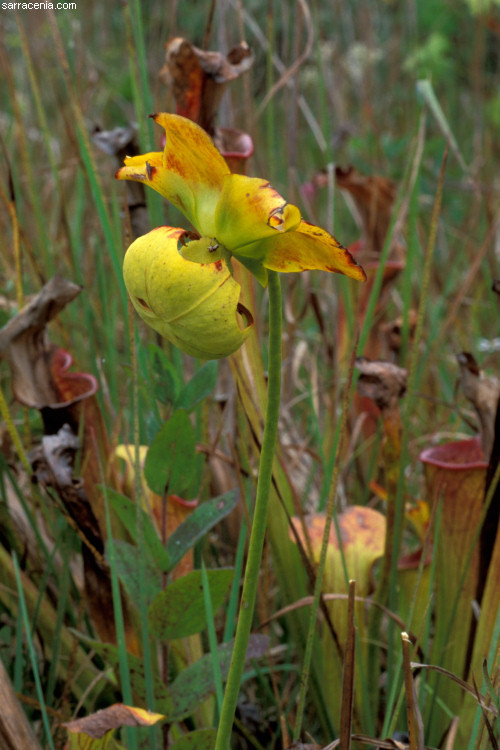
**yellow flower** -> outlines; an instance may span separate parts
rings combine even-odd
[[[267,285],[267,269],[284,272],[298,272],[310,269],[317,269],[344,274],[358,280],[365,280],[365,273],[346,250],[327,232],[302,220],[298,207],[286,202],[265,180],[233,174],[207,134],[196,124],[178,115],[162,113],[153,117],[166,131],[165,151],[127,158],[116,179],[130,179],[150,186],[165,197],[184,214],[196,231],[186,231],[180,228],[160,227],[137,239],[129,248],[124,259],[124,280],[135,309],[152,328],[190,355],[207,359],[224,357],[238,349],[248,335],[253,323],[252,315],[239,303],[240,287],[233,277],[231,261],[234,257],[250,270],[263,285]],[[238,314],[244,317],[243,328],[238,323]]]
[[[283,272],[297,272],[314,269],[341,273],[363,282],[366,278],[364,271],[354,260],[347,250],[327,232],[302,220],[299,209],[282,198],[266,180],[230,173],[227,165],[207,134],[198,125],[178,115],[162,113],[152,116],[166,131],[166,144],[163,153],[155,152],[125,159],[125,165],[117,173],[117,179],[129,179],[149,185],[176,206],[192,224],[199,236],[194,238],[190,232],[180,238],[179,250],[186,259],[199,263],[211,263],[223,258],[229,265],[232,255],[244,265],[265,285],[267,281],[267,269]]]

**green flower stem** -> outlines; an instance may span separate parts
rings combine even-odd
[[[267,519],[279,414],[281,383],[282,309],[280,280],[278,272],[269,271],[269,357],[267,406],[259,469],[255,506],[241,600],[233,652],[224,697],[216,741],[215,750],[229,750],[231,734],[244,667],[248,643],[252,625]]]

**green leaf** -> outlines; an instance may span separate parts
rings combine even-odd
[[[157,676],[154,681],[155,711],[164,714],[168,723],[182,720],[191,714],[203,700],[215,691],[212,658],[212,654],[208,654],[182,671],[168,688],[164,684]],[[146,679],[143,659],[128,653],[127,658],[132,688],[135,699],[146,706]],[[107,666],[118,667],[119,661],[118,650],[116,646],[91,639],[80,633],[72,631],[79,640],[84,642],[98,654]],[[250,638],[245,661],[258,659],[265,654],[269,646],[269,637],[262,634],[252,634]],[[233,640],[219,646],[217,650],[222,678],[225,682],[227,678],[234,642]]]
[[[168,539],[166,549],[170,559],[170,570],[174,567],[190,548],[206,534],[209,530],[232,511],[238,502],[239,497],[237,490],[233,490],[203,503],[194,510],[172,534]]]
[[[196,465],[196,455],[195,450],[196,444],[194,431],[188,416],[184,410],[179,410],[165,423],[156,436],[147,454],[144,472],[146,480],[151,490],[157,494],[162,495],[167,487],[168,494],[175,494],[183,496],[190,484]]]
[[[200,570],[195,570],[171,583],[164,590],[159,593],[149,608],[149,621],[151,632],[163,641],[189,636],[202,631],[206,626],[206,615],[203,592],[202,575]],[[233,569],[223,568],[207,571],[211,598],[214,613],[221,606],[229,592],[234,573]]]
[[[212,728],[206,728],[190,732],[177,740],[169,746],[170,750],[211,750],[215,747],[216,733],[216,729]]]
[[[181,378],[172,362],[170,362],[165,353],[159,346],[152,344],[147,347],[147,374],[146,378],[150,389],[152,388],[155,398],[165,404],[175,404],[183,386]]]
[[[182,389],[175,404],[177,408],[183,408],[190,411],[201,401],[210,394],[215,387],[217,378],[218,368],[218,363],[215,359],[205,363]]]
[[[163,545],[157,531],[152,522],[144,510],[140,509],[139,511],[142,517],[142,541],[150,556],[159,570],[162,572],[168,572],[173,566],[168,554]],[[106,491],[109,502],[132,537],[139,544],[141,544],[139,537],[137,526],[137,516],[138,508],[136,502],[114,490],[108,487]]]
[[[207,654],[195,663],[183,670],[170,686],[170,692],[174,703],[172,713],[168,718],[170,722],[179,721],[190,715],[197,706],[215,690],[212,659],[212,654]],[[268,648],[269,642],[268,636],[260,634],[250,636],[246,657],[246,661],[257,659],[264,655]],[[227,679],[233,649],[234,641],[219,645],[217,651],[219,658],[221,674],[223,681]]]
[[[143,551],[136,546],[122,540],[113,540],[114,558],[117,573],[125,588],[132,603],[138,605],[141,596],[144,596],[147,608],[162,589],[161,572],[152,559],[147,548]],[[144,568],[144,580],[141,581],[139,575],[141,561]],[[109,562],[108,542],[106,542],[106,558]],[[143,560],[138,560],[141,555]]]

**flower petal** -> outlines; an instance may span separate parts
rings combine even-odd
[[[117,180],[131,180],[147,185],[159,193],[177,207],[192,224],[196,227],[195,196],[178,175],[167,170],[163,167],[164,155],[160,152],[152,152],[132,157],[126,157],[124,161],[125,165],[118,170],[115,176]]]
[[[133,304],[138,313],[151,327],[188,354],[205,359],[217,359],[232,353],[242,345],[250,330],[253,321],[251,315],[239,304],[240,286],[232,277],[226,264],[223,260],[207,264],[192,263],[181,256],[177,249],[178,242],[185,230],[171,227],[160,227],[135,240],[125,254],[123,271],[125,283]],[[246,320],[246,327],[242,330],[238,324],[237,313],[242,314]]]
[[[154,120],[165,129],[166,141],[163,157],[163,166],[167,171],[176,193],[182,197],[181,188],[184,187],[183,193],[189,191],[193,197],[194,209],[194,225],[202,236],[214,236],[214,217],[216,205],[223,185],[225,175],[229,174],[229,169],[224,159],[215,147],[207,133],[196,124],[180,116],[166,113],[161,113],[153,116]],[[183,208],[167,195],[166,197],[184,213]]]
[[[230,173],[225,161],[208,136],[197,124],[177,115],[161,113],[153,116],[156,122],[164,128],[166,133],[166,142],[163,154],[155,152],[125,159],[125,165],[116,174],[117,179],[129,179],[143,183],[154,189],[174,204],[203,236],[214,236],[214,220],[215,210],[225,175]]]
[[[236,258],[241,253],[248,257],[260,259],[266,268],[281,272],[298,272],[314,269],[340,273],[360,281],[366,281],[366,275],[362,267],[358,265],[349,252],[330,234],[324,230],[301,220],[299,227],[294,231],[283,234],[277,234],[273,237],[240,249],[235,254]]]
[[[225,176],[215,215],[215,236],[226,248],[237,255],[236,250],[251,243],[296,229],[300,222],[300,213],[298,208],[290,204],[265,180],[257,178],[250,178],[243,175],[232,174]]]

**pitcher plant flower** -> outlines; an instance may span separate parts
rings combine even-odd
[[[279,272],[295,272],[317,269],[344,274],[358,280],[366,280],[365,274],[346,249],[327,232],[302,220],[299,209],[282,198],[266,180],[231,173],[227,164],[203,129],[179,115],[160,113],[152,118],[165,129],[165,150],[128,158],[116,175],[118,179],[129,179],[150,186],[170,201],[191,223],[193,230],[161,227],[136,240],[127,251],[124,263],[124,280],[135,308],[144,320],[186,352],[207,358],[222,357],[236,350],[248,334],[252,319],[247,317],[247,328],[241,331],[235,320],[237,311],[243,312],[237,300],[240,288],[233,276],[233,259],[239,260],[269,291],[269,330],[267,398],[254,509],[242,592],[230,667],[225,687],[214,750],[229,750],[232,726],[240,689],[254,613],[268,512],[280,406],[282,337],[282,304]]]
[[[342,274],[361,281],[366,279],[365,273],[343,246],[328,232],[303,220],[297,207],[289,203],[265,180],[232,173],[206,133],[195,123],[179,115],[163,113],[151,116],[166,131],[165,151],[125,158],[125,165],[116,174],[117,179],[133,180],[153,188],[178,208],[195,230],[161,227],[136,240],[127,251],[124,263],[125,283],[137,312],[152,327],[189,354],[205,358],[223,357],[239,348],[248,334],[252,323],[251,315],[238,302],[239,286],[233,277],[232,258],[236,259],[252,273],[263,286],[267,285],[268,271],[297,272],[316,269]],[[237,311],[246,318],[247,326],[241,330],[236,321]]]

